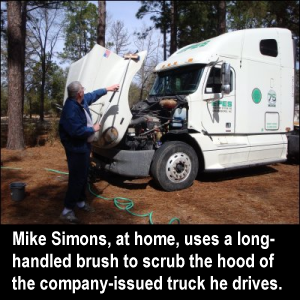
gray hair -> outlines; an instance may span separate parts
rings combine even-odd
[[[78,92],[82,87],[81,83],[78,81],[74,81],[72,82],[67,86],[68,96],[68,97],[76,99],[77,94]]]

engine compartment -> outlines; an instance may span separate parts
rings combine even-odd
[[[160,97],[154,96],[150,96],[149,99],[144,100],[137,103],[131,108],[132,118],[125,135],[121,144],[123,149],[128,150],[157,150],[162,144],[161,140],[164,135],[170,132],[181,132],[187,129],[188,104],[185,96],[179,95],[175,96],[164,96]]]

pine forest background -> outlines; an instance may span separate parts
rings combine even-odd
[[[69,65],[87,54],[92,48],[97,43],[120,55],[146,50],[148,54],[143,66],[136,76],[130,89],[129,98],[130,106],[138,101],[146,98],[154,80],[153,70],[158,63],[166,59],[177,50],[189,44],[202,41],[229,31],[251,28],[272,27],[289,28],[292,32],[297,45],[296,97],[295,101],[299,104],[299,1],[139,1],[140,7],[135,17],[141,19],[150,15],[151,25],[140,27],[131,37],[123,21],[114,19],[114,16],[106,12],[106,1],[2,1],[1,6],[1,117],[7,117],[7,138],[5,142],[7,149],[24,149],[26,142],[24,136],[29,127],[25,125],[25,120],[37,119],[41,127],[47,116],[58,116],[57,105],[63,105],[64,89]],[[58,42],[63,43],[63,48],[60,52],[56,50]]]

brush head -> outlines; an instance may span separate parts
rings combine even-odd
[[[138,54],[134,54],[128,53],[129,54],[124,54],[124,59],[130,59],[138,61],[140,58]]]

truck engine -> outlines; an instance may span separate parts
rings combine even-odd
[[[185,96],[176,95],[175,97],[167,96],[161,97],[151,96],[146,100],[138,102],[130,109],[133,116],[127,131],[124,137],[122,145],[126,150],[155,150],[159,148],[162,143],[161,140],[164,135],[169,132],[180,132],[187,129],[187,115],[188,105]]]

